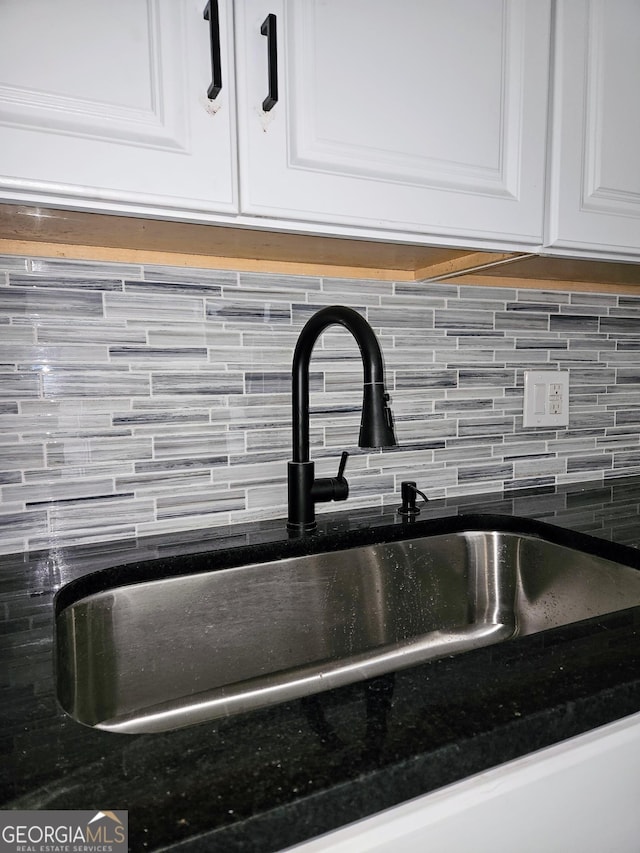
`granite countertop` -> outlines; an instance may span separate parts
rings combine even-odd
[[[275,851],[514,758],[640,710],[640,607],[424,664],[307,698],[164,734],[122,735],[86,728],[65,715],[56,703],[53,676],[53,595],[65,584],[100,569],[210,550],[262,546],[285,554],[292,546],[281,520],[193,533],[0,557],[0,718],[0,809],[128,809],[131,850]],[[421,515],[422,521],[478,513],[536,519],[596,538],[595,548],[640,547],[640,477],[526,492],[430,502]],[[347,544],[356,531],[399,522],[393,508],[350,511],[321,516],[319,536],[330,535]]]

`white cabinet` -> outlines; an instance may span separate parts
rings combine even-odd
[[[214,101],[206,97],[212,74],[208,23],[203,19],[204,0],[9,0],[0,4],[0,200],[61,204],[92,210],[117,210],[143,213],[150,208],[172,215],[177,212],[236,211],[235,81],[233,75],[233,29],[231,0],[219,0],[220,13],[222,90]]]
[[[395,0],[237,0],[236,13],[241,202],[243,212],[257,216],[417,232],[435,238],[539,245],[542,239],[550,30],[550,4],[539,0]],[[278,55],[278,101],[268,113],[260,107],[267,93],[267,40],[260,30],[268,14],[276,15]]]
[[[299,224],[307,230],[362,228],[425,236],[432,241],[524,247],[540,245],[542,236],[551,0],[397,0],[393,5],[384,0],[219,0],[223,90],[213,102],[205,97],[211,73],[208,26],[203,19],[204,0],[12,0],[0,6],[0,199],[209,221],[213,214],[237,214],[237,125],[241,184],[239,224]],[[267,90],[267,40],[260,30],[268,14],[276,17],[279,99],[269,112],[262,109]],[[239,122],[236,126],[234,66],[237,70]]]
[[[634,853],[639,849],[640,819],[638,804],[640,793],[640,715],[634,715],[449,786],[308,842],[286,849],[292,853],[422,853],[426,851],[449,853],[471,850],[477,853],[564,853],[568,851]]]
[[[554,76],[549,207],[545,243],[560,253],[626,258],[640,255],[640,33],[640,3],[636,0],[559,0],[556,10]]]
[[[557,0],[553,27],[550,0],[262,0],[210,0],[208,8],[219,8],[220,33],[213,52],[202,0],[7,0],[0,2],[0,200],[180,219],[494,249],[519,249],[571,255],[635,259],[640,255],[640,112],[640,3],[636,0]],[[277,101],[267,111],[263,107],[269,88],[268,38],[263,32],[266,19],[273,22],[278,55],[271,69],[278,84]],[[212,77],[212,53],[220,62],[222,89],[214,100],[206,96]],[[550,84],[553,98],[551,136],[547,126]]]

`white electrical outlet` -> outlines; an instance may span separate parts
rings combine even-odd
[[[556,427],[567,426],[569,422],[569,371],[544,371],[530,370],[524,372],[524,394],[523,427]]]

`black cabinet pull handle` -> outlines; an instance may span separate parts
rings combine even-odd
[[[204,10],[203,16],[205,20],[209,21],[210,42],[212,74],[212,81],[207,90],[207,97],[211,100],[215,99],[222,89],[222,77],[220,43],[220,32],[218,0],[209,0]]]
[[[276,15],[272,13],[268,14],[261,27],[260,33],[268,38],[268,94],[261,106],[266,113],[274,107],[278,100],[277,48],[277,32]]]

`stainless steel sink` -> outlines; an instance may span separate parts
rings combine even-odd
[[[507,530],[462,530],[289,558],[217,569],[215,551],[207,556],[206,570],[165,578],[128,583],[83,596],[60,607],[56,619],[58,697],[63,708],[79,722],[102,729],[129,733],[165,731],[303,696],[420,663],[630,607],[640,605],[640,572],[634,568],[534,536]]]

